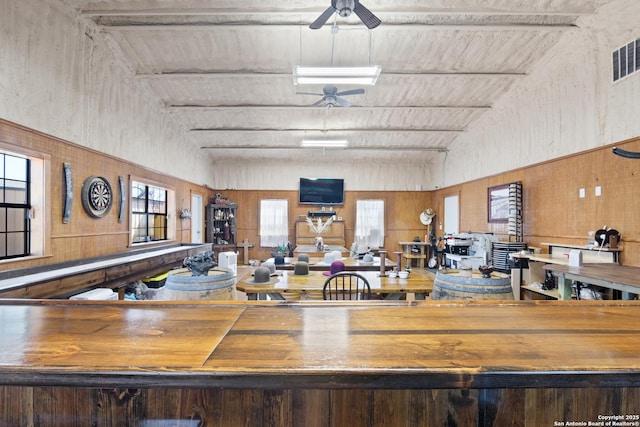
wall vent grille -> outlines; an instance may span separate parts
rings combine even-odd
[[[636,39],[637,40],[632,41],[616,50],[612,54],[613,76],[613,82],[623,79],[640,70],[640,38]]]

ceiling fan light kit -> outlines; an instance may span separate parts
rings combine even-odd
[[[296,66],[293,70],[293,79],[294,85],[305,84],[346,84],[375,85],[376,82],[381,72],[381,67],[377,65],[369,66],[347,67],[316,67]]]

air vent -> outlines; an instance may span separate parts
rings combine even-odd
[[[614,82],[624,78],[640,70],[640,38],[619,48],[612,53],[613,77]]]

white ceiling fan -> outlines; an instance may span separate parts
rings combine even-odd
[[[342,17],[347,17],[351,15],[351,13],[355,13],[370,30],[376,27],[382,22],[358,0],[331,0],[331,6],[324,11],[309,27],[312,29],[320,29],[335,12]]]
[[[310,105],[313,107],[323,105],[328,109],[338,105],[345,107],[350,107],[352,104],[345,99],[341,98],[343,96],[360,94],[364,94],[365,90],[361,88],[348,90],[340,92],[339,93],[337,87],[329,85],[323,88],[323,93],[296,92],[297,94],[321,96],[323,98]]]

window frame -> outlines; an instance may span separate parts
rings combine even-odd
[[[364,246],[371,248],[377,248],[384,247],[385,229],[385,219],[386,203],[385,199],[358,199],[356,202],[356,217],[354,233],[354,241],[357,247]],[[380,203],[382,211],[379,214],[379,219],[381,222],[377,225],[379,226],[372,229],[370,225],[364,225],[360,224],[361,216],[361,211],[360,204],[370,202]],[[371,230],[377,230],[381,231],[379,236],[372,236]],[[362,229],[363,227],[367,228],[366,236]],[[374,241],[378,238],[378,242]]]
[[[289,199],[260,199],[259,204],[259,231],[260,247],[273,248],[281,245],[285,245],[289,240]],[[279,225],[281,228],[284,224],[284,228],[273,230],[273,234],[267,234],[264,229],[265,227],[264,221],[267,219],[265,209],[268,207],[263,204],[268,202],[270,203],[279,202],[285,203],[278,208],[286,213],[285,221],[282,221]],[[271,226],[271,224],[267,224],[266,226]]]
[[[167,185],[146,179],[131,176],[128,188],[130,192],[128,197],[129,205],[129,240],[131,246],[136,246],[148,244],[167,243],[165,242],[175,240],[175,215],[171,215],[175,210],[175,190]],[[164,193],[164,205],[165,209],[158,212],[150,212],[149,188],[157,189]],[[134,211],[135,206],[133,202],[134,188],[136,186],[144,186],[145,192],[144,211]],[[164,225],[161,229],[161,234],[164,233],[164,237],[160,238],[155,238],[156,234],[149,234],[150,229],[158,229],[158,227],[150,227],[150,217],[164,218]],[[146,232],[144,240],[136,238],[136,231],[141,227],[133,227],[136,223],[135,216],[146,216]],[[156,200],[157,203],[163,200]]]
[[[32,237],[31,226],[32,210],[31,197],[32,177],[31,173],[32,163],[31,159],[27,156],[5,151],[0,151],[0,169],[2,172],[0,179],[3,184],[0,188],[0,211],[1,209],[0,218],[4,218],[4,223],[0,225],[0,260],[11,260],[31,256],[31,243]],[[7,157],[18,159],[24,162],[24,167],[20,169],[20,174],[24,174],[24,180],[7,177]],[[7,181],[21,183],[24,187],[19,191],[24,192],[24,203],[19,203],[12,201],[7,201],[8,190]],[[23,242],[20,245],[22,253],[18,253],[10,250],[11,242],[10,236],[22,236],[17,238]],[[22,224],[20,229],[10,230],[10,224],[12,222],[12,217],[19,219],[16,223],[21,222]],[[9,214],[14,211],[14,215]]]

